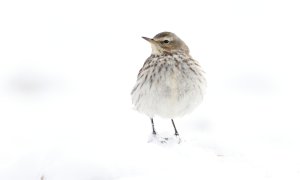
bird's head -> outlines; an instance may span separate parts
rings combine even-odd
[[[178,37],[173,33],[169,32],[163,32],[158,34],[151,39],[152,38],[142,37],[146,40],[151,43],[152,49],[152,54],[158,55],[165,54],[170,54],[178,52],[180,52],[180,51],[184,53],[189,54],[189,49],[185,43]]]

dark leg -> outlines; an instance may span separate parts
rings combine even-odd
[[[172,118],[171,120],[175,131],[175,135],[178,136],[179,136],[179,134],[177,130],[174,122]]]
[[[149,118],[151,119],[152,127],[153,132],[151,133],[154,135],[156,135],[156,131],[155,130],[153,118]]]

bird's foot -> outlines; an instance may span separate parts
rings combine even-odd
[[[175,134],[175,140],[179,145],[182,141],[180,137],[179,134]]]
[[[178,136],[180,135],[175,135],[175,137],[173,136],[169,137],[165,137],[164,135],[164,137],[157,134],[151,134],[151,135],[148,141],[150,144],[150,142],[154,143],[165,144],[180,144],[182,141],[180,137]]]
[[[155,133],[154,135],[154,133],[152,134],[151,135],[148,141],[148,142],[152,142],[157,143],[166,144],[168,142],[169,138],[166,138],[159,135]]]

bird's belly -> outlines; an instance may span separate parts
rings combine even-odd
[[[196,83],[200,83],[189,76],[183,76],[177,72],[172,72],[174,73],[169,73],[159,79],[153,79],[153,82],[146,82],[139,92],[140,96],[138,105],[136,106],[137,110],[147,114],[151,117],[156,115],[167,118],[173,118],[178,116],[182,116],[191,111],[200,103],[202,99],[201,84]]]

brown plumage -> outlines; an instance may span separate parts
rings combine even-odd
[[[203,89],[205,86],[205,80],[200,66],[197,61],[190,56],[188,46],[178,37],[174,33],[168,32],[162,32],[152,38],[142,37],[151,44],[152,50],[151,56],[146,60],[143,66],[138,73],[137,82],[131,93],[132,95],[132,100],[134,105],[137,110],[149,116],[152,122],[153,134],[156,135],[154,127],[153,117],[158,116],[171,119],[175,130],[175,135],[178,136],[178,132],[174,123],[173,118],[184,115],[192,111],[201,102],[203,94]]]

